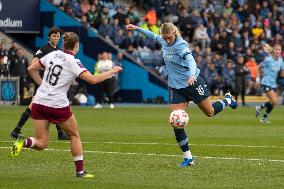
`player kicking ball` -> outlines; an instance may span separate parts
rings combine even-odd
[[[196,63],[192,55],[187,42],[182,37],[177,27],[171,23],[163,23],[160,29],[160,36],[152,32],[131,24],[125,26],[127,30],[135,30],[143,34],[147,37],[151,38],[159,42],[162,47],[163,56],[168,72],[168,85],[170,88],[171,111],[181,110],[186,111],[189,101],[192,101],[197,104],[200,109],[204,112],[206,116],[210,117],[214,116],[223,110],[227,105],[234,109],[237,107],[237,103],[230,93],[225,94],[225,98],[217,101],[212,104],[210,98],[209,90],[203,79],[199,76],[200,70],[197,68]],[[175,137],[177,142],[184,154],[184,159],[179,166],[182,167],[193,165],[193,158],[190,150],[189,149],[188,139],[184,129],[182,128],[174,128]]]
[[[28,67],[28,72],[35,82],[40,86],[33,100],[33,103],[31,111],[31,115],[35,129],[35,137],[28,137],[20,136],[14,144],[11,150],[11,156],[14,157],[18,156],[23,147],[30,148],[37,150],[43,150],[47,148],[49,141],[49,127],[50,123],[56,124],[70,136],[71,149],[71,153],[75,162],[76,174],[77,177],[86,178],[92,178],[95,176],[87,173],[84,168],[82,143],[80,137],[77,124],[75,117],[71,111],[68,98],[67,97],[67,92],[73,81],[77,76],[91,84],[97,84],[107,79],[118,72],[122,71],[122,67],[116,66],[111,70],[98,75],[94,76],[83,66],[79,59],[75,59],[75,56],[79,49],[79,39],[76,33],[68,32],[63,35],[63,51],[59,50],[51,52],[42,57],[39,62],[32,64]],[[39,70],[44,70],[44,75],[42,79],[39,74]]]

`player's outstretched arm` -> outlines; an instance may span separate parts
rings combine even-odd
[[[88,71],[84,71],[86,72],[81,73],[80,78],[91,84],[96,84],[101,82],[109,78],[114,74],[118,73],[122,71],[122,68],[118,66],[114,66],[112,70],[105,72],[102,73],[98,75],[93,75]]]
[[[147,37],[151,38],[159,42],[160,42],[159,35],[156,34],[148,30],[143,29],[137,26],[131,24],[127,24],[129,25],[126,25],[126,30],[135,30],[143,34]]]
[[[40,61],[34,61],[34,59],[30,65],[27,70],[34,81],[39,85],[41,85],[42,81],[42,80],[39,74],[39,70],[43,70],[44,69],[40,63],[38,62]]]
[[[139,27],[135,25],[131,24],[127,24],[129,25],[126,25],[126,30],[137,30]]]

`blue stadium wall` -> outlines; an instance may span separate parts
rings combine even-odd
[[[32,49],[35,50],[46,44],[48,40],[48,31],[51,26],[60,27],[64,31],[72,31],[77,33],[80,39],[80,50],[76,57],[80,59],[84,65],[90,72],[94,72],[94,67],[96,60],[98,54],[105,51],[110,52],[116,57],[117,51],[109,45],[96,36],[96,32],[81,26],[81,23],[72,18],[45,0],[41,0],[40,7],[41,11],[40,26],[41,32],[37,35],[28,35],[18,36],[16,37]],[[121,73],[120,90],[115,95],[117,99],[121,99],[122,102],[142,102],[148,99],[154,99],[161,96],[167,103],[169,98],[167,86],[162,82],[144,69],[130,60],[126,59],[123,59],[123,68],[125,70]],[[93,90],[93,86],[87,85],[88,90],[91,94]]]

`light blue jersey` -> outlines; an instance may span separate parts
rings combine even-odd
[[[262,75],[261,84],[267,86],[274,88],[278,87],[277,86],[276,81],[278,74],[278,73],[280,70],[284,70],[284,63],[282,58],[280,56],[277,61],[271,56],[269,56],[265,58],[265,59],[261,64],[262,71]]]
[[[138,31],[142,33],[146,36],[155,40],[159,42],[162,46],[163,57],[165,62],[168,73],[168,85],[169,87],[177,89],[184,88],[188,87],[190,85],[186,82],[191,76],[195,76],[196,80],[199,75],[200,71],[196,66],[196,63],[192,55],[190,49],[189,51],[188,43],[180,37],[177,37],[175,42],[171,45],[168,45],[161,35],[157,35],[150,31],[142,29],[143,28],[138,28]]]

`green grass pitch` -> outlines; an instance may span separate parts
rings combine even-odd
[[[89,172],[95,174],[95,179],[80,179],[75,177],[74,164],[69,149],[70,144],[66,142],[58,142],[54,125],[50,127],[50,142],[48,150],[40,152],[25,149],[18,157],[13,159],[8,154],[13,141],[9,136],[11,130],[15,125],[25,107],[18,107],[0,106],[0,188],[6,189],[11,188],[27,188],[31,189],[46,188],[50,189],[59,188],[113,188],[117,189],[164,188],[170,189],[181,188],[284,188],[284,107],[278,107],[273,110],[271,117],[272,124],[262,125],[254,116],[254,107],[240,108],[234,111],[229,108],[213,118],[208,118],[197,108],[191,108],[187,111],[190,117],[189,125],[186,129],[189,138],[191,151],[198,158],[195,166],[181,169],[177,166],[182,160],[181,152],[175,141],[174,135],[168,123],[169,106],[117,107],[113,109],[108,108],[96,110],[90,107],[73,107],[73,111],[78,121],[80,133],[84,148],[85,169]],[[23,132],[26,136],[33,135],[33,127],[30,119],[25,126]]]

